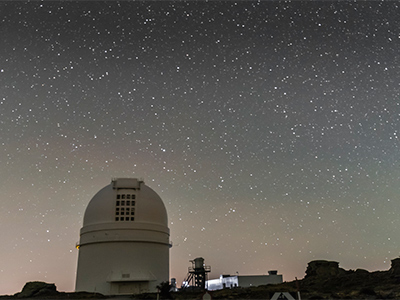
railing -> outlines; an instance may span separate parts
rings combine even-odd
[[[201,268],[195,268],[192,266],[193,267],[188,267],[188,272],[191,273],[207,272],[210,272],[211,270],[211,266],[204,266]]]

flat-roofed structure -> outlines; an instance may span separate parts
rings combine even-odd
[[[283,276],[278,274],[277,275],[277,271],[269,271],[267,275],[222,275],[217,279],[212,279],[207,281],[206,286],[208,290],[218,290],[226,288],[245,287],[257,286],[262,285],[283,283]]]

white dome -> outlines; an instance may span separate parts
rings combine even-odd
[[[107,295],[131,294],[147,292],[156,292],[158,284],[169,280],[169,250],[170,246],[168,222],[166,209],[160,197],[141,180],[130,178],[118,178],[102,189],[92,198],[87,207],[84,215],[83,226],[80,231],[79,251],[76,284],[76,291],[98,292]]]
[[[167,212],[163,202],[156,192],[141,181],[131,178],[117,178],[98,192],[90,201],[86,209],[83,222],[83,227],[96,224],[113,223],[117,223],[121,226],[125,226],[129,227],[135,223],[147,223],[158,224],[164,226],[168,226]]]

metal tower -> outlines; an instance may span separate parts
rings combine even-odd
[[[194,287],[203,289],[207,288],[205,286],[207,279],[207,273],[211,272],[211,267],[204,264],[204,260],[201,256],[192,260],[189,261],[192,262],[192,266],[188,268],[188,274],[182,284],[182,288],[193,286]]]

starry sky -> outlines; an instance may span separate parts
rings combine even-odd
[[[275,269],[288,281],[303,277],[308,262],[317,259],[336,260],[345,269],[385,270],[390,268],[390,260],[399,256],[400,172],[399,164],[400,94],[400,11],[398,1],[237,1],[0,1],[0,176],[0,294],[12,294],[21,290],[25,282],[35,280],[54,282],[60,291],[73,291],[78,252],[75,248],[85,209],[92,196],[115,177],[140,177],[161,196],[167,208],[172,241],[170,274],[180,283],[186,275],[190,260],[201,255],[212,270],[210,278],[225,274],[263,274]]]

